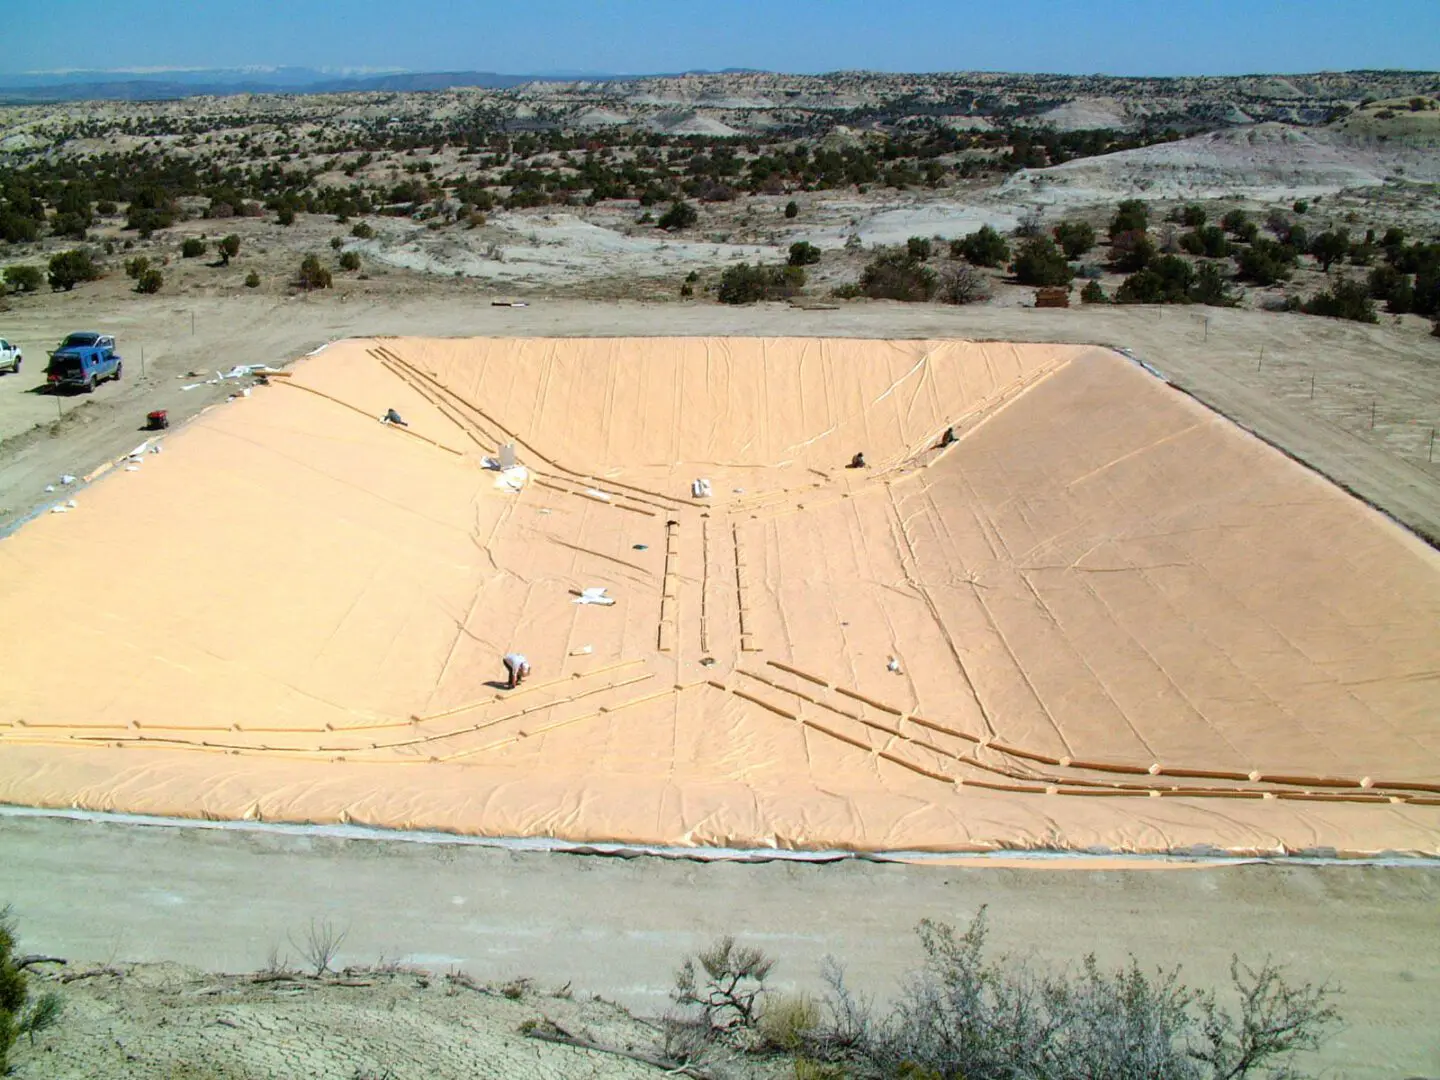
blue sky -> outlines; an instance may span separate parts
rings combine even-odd
[[[282,66],[544,73],[562,71],[637,73],[740,66],[801,73],[857,68],[899,71],[973,70],[1129,74],[1222,74],[1376,68],[1440,69],[1440,0],[971,0],[486,0],[0,0],[0,72],[85,68]]]

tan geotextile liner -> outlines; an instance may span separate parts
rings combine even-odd
[[[345,342],[295,366],[292,378],[199,418],[134,473],[115,472],[81,493],[76,511],[42,517],[0,545],[0,606],[12,627],[0,694],[0,801],[163,814],[325,821],[640,843],[951,850],[1059,847],[1438,851],[1440,780],[1440,569],[1434,552],[1341,492],[1113,354],[1086,348],[921,342],[714,339],[390,341]],[[480,460],[512,440],[532,477],[522,495],[501,492]],[[516,692],[501,690],[499,655],[514,647],[528,653],[536,674]],[[617,600],[611,607],[571,602],[597,584]],[[691,479],[710,478],[715,497],[692,500]],[[409,427],[378,423],[394,407]],[[960,441],[936,450],[947,425]]]

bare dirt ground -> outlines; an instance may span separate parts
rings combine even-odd
[[[176,423],[237,390],[235,382],[181,389],[198,381],[186,372],[214,373],[237,364],[285,362],[336,338],[388,334],[532,336],[795,335],[892,338],[925,337],[1092,343],[1128,348],[1187,391],[1430,538],[1440,537],[1440,453],[1432,462],[1431,432],[1440,425],[1440,340],[1429,336],[1421,320],[1388,321],[1376,327],[1306,316],[1229,309],[1120,307],[1038,310],[999,301],[965,308],[856,301],[817,311],[776,304],[734,308],[710,304],[533,300],[527,308],[491,307],[494,294],[461,281],[442,281],[392,299],[369,281],[352,290],[284,298],[188,296],[178,300],[137,297],[118,286],[38,298],[5,317],[6,334],[30,356],[21,375],[0,377],[0,531],[64,496],[44,491],[63,474],[80,476],[137,445],[146,412],[165,407]],[[126,360],[126,377],[87,396],[59,397],[33,392],[43,380],[44,349],[80,327],[115,332]]]
[[[72,970],[127,961],[167,962],[206,972],[259,970],[277,955],[293,964],[312,919],[349,930],[334,965],[410,964],[438,973],[426,987],[414,976],[354,976],[376,986],[297,989],[164,968],[66,983],[71,1019],[19,1054],[19,1076],[266,1076],[633,1075],[630,1064],[524,1041],[515,1028],[542,1015],[606,1043],[643,1039],[647,1030],[588,1000],[595,993],[647,1016],[664,1012],[674,970],[682,956],[728,931],[778,957],[775,986],[819,991],[819,962],[828,954],[844,962],[855,985],[884,999],[921,956],[912,931],[922,917],[965,923],[983,903],[989,906],[992,949],[1061,965],[1094,953],[1104,965],[1133,953],[1145,967],[1180,964],[1193,986],[1224,987],[1233,952],[1253,961],[1269,955],[1296,979],[1341,985],[1344,1026],[1302,1069],[1317,1076],[1440,1076],[1440,1048],[1432,1008],[1440,996],[1440,938],[1434,933],[1440,874],[1434,867],[1233,865],[1190,869],[1092,869],[1075,859],[1049,869],[962,865],[726,863],[511,852],[476,846],[326,838],[303,832],[241,832],[6,817],[0,830],[0,853],[25,949],[67,957]],[[528,992],[517,1000],[455,990],[449,971],[498,988],[528,977],[540,991],[569,986],[573,1001]],[[220,1060],[234,1071],[180,1071]]]

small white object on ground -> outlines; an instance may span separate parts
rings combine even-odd
[[[47,493],[53,493],[56,489],[56,485],[52,484],[45,486],[44,491]]]
[[[499,452],[499,463],[502,470],[513,468],[517,466],[517,461],[514,443],[508,442],[500,447]]]
[[[611,496],[607,493],[594,488],[587,489],[586,494],[593,497],[607,502],[611,500]]]
[[[75,475],[65,474],[60,479],[60,483],[64,485],[69,485],[74,483],[76,479]]]
[[[487,470],[498,471],[501,469],[501,464],[496,458],[488,456],[483,456],[481,460],[482,467]]]
[[[582,592],[573,602],[577,604],[595,604],[608,606],[615,603],[615,599],[606,595],[606,587],[586,587]]]
[[[570,655],[573,656],[589,655],[593,653],[593,647],[588,644],[571,651]]]
[[[710,498],[713,493],[710,479],[698,478],[692,482],[692,497],[697,498]]]
[[[887,670],[893,673],[900,673],[901,669],[898,659],[892,656],[888,658],[887,666]]]
[[[140,469],[138,465],[134,464],[129,464],[124,467],[124,471],[138,472]]]
[[[514,492],[518,492],[522,490],[528,479],[528,472],[525,467],[516,465],[510,468],[501,470],[500,474],[497,478],[494,486],[498,489]]]

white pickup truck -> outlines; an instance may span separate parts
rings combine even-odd
[[[0,338],[0,373],[9,372],[19,373],[23,359],[20,347]]]

